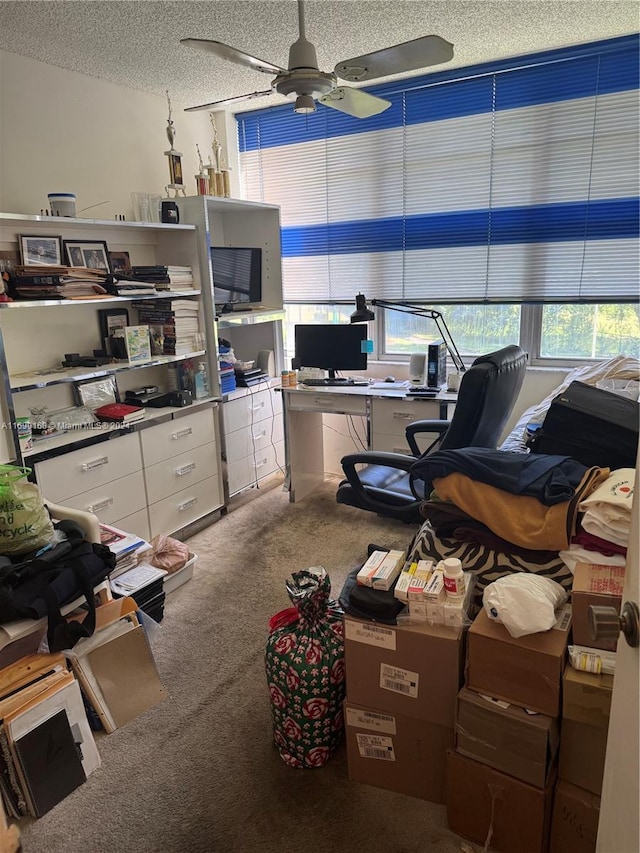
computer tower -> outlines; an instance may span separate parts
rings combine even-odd
[[[443,340],[438,340],[429,344],[427,350],[427,359],[426,380],[425,384],[430,388],[440,388],[446,381],[446,363],[447,351],[446,346]]]

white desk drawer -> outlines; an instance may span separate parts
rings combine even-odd
[[[213,410],[208,407],[188,415],[142,430],[140,434],[144,464],[145,468],[198,446],[215,441],[215,432],[213,416]]]
[[[228,464],[227,474],[229,494],[232,495],[284,467],[284,442],[280,441],[273,446],[264,447],[261,451]]]
[[[144,469],[144,474],[147,490],[148,504],[154,503],[191,485],[200,481],[216,475],[218,470],[217,455],[217,448],[215,443],[208,443]]]
[[[146,496],[142,472],[138,471],[115,481],[75,496],[65,500],[65,504],[75,508],[96,514],[101,521],[114,524],[117,520],[133,514],[146,507]]]
[[[254,423],[273,416],[281,417],[282,403],[281,394],[271,389],[264,389],[224,403],[222,407],[222,413],[225,435],[243,428],[248,424]]]
[[[77,495],[141,469],[142,464],[138,434],[133,433],[71,452],[55,458],[38,462],[35,467],[38,484],[44,497],[53,502],[64,502],[73,495]]]
[[[304,390],[288,394],[288,405],[290,409],[310,411],[329,412],[363,415],[367,414],[367,402],[365,396],[352,395],[348,393],[341,394],[337,393],[312,390]]]
[[[284,436],[282,417],[278,416],[273,419],[266,419],[226,435],[226,461],[234,461],[250,455],[255,452],[259,453],[271,445],[282,441]]]
[[[150,540],[150,532],[147,508],[145,508],[125,517],[117,519],[116,521],[112,522],[113,526],[121,530],[135,534],[146,541]]]
[[[162,533],[171,533],[187,525],[210,512],[218,509],[222,506],[218,477],[216,476],[204,480],[149,506],[150,529],[152,537]]]
[[[440,414],[440,402],[435,400],[385,399],[373,398],[372,403],[372,430],[375,434],[398,435],[403,435],[407,425],[414,421],[424,419],[438,419]]]

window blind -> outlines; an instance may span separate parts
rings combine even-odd
[[[281,206],[284,300],[304,302],[350,301],[360,289],[369,297],[443,303],[537,302],[546,303],[638,301],[639,253],[639,41],[634,35],[461,69],[452,69],[367,88],[393,103],[384,113],[362,121],[320,106],[309,116],[296,115],[288,105],[236,115],[243,191],[245,198]]]

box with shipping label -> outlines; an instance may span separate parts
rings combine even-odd
[[[586,673],[567,667],[563,680],[563,707],[559,767],[559,777],[596,795],[601,794],[605,760],[613,680],[613,676]]]
[[[390,714],[355,704],[346,699],[344,708],[348,771],[349,779],[437,803],[445,803],[446,762],[447,750],[453,745],[453,729],[436,725],[399,714]]]
[[[542,714],[530,714],[518,706],[483,696],[463,687],[458,696],[456,720],[456,751],[537,787],[544,787],[559,746],[559,720]]]
[[[433,626],[424,623],[384,626],[345,615],[344,625],[346,692],[350,702],[394,714],[401,714],[453,729],[456,698],[461,684],[463,644],[463,632],[440,626]]]
[[[468,650],[466,666],[466,685],[477,692],[489,695],[553,717],[560,716],[562,675],[566,657],[570,618],[565,617],[569,610],[558,620],[557,626],[545,631],[514,638],[503,625],[490,619],[483,608],[468,631]]]
[[[549,833],[553,794],[556,777],[554,767],[544,788],[535,787],[450,750],[447,762],[447,816],[449,828],[463,837],[480,844],[490,843],[491,850],[508,853],[546,853]]]
[[[588,613],[590,605],[614,607],[620,613],[625,571],[624,566],[599,565],[578,562],[575,568],[571,595],[573,616],[572,621],[573,640],[575,644],[612,651],[616,650],[618,640],[606,641],[599,641],[591,638]]]
[[[555,790],[552,814],[551,831],[549,853],[595,853],[600,809],[600,797],[593,794],[562,779],[559,779]]]

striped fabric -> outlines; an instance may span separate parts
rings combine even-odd
[[[452,69],[367,88],[393,102],[388,110],[368,120],[358,120],[321,106],[310,116],[295,115],[289,105],[237,115],[243,194],[248,199],[281,205],[284,290],[286,301],[351,301],[359,289],[369,297],[437,302],[572,302],[638,301],[639,173],[638,37],[634,35],[461,69]]]

